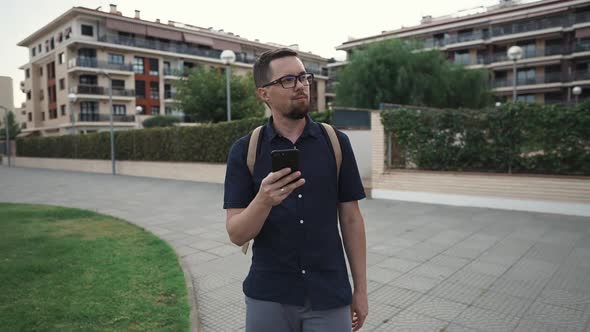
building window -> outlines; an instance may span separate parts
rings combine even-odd
[[[519,70],[517,73],[517,81],[518,85],[536,84],[536,72],[535,68],[531,68],[529,69]]]
[[[171,66],[170,62],[166,61],[163,62],[163,67],[164,75],[171,75]]]
[[[41,88],[40,92],[40,96],[39,99],[42,100],[44,100],[44,92]]]
[[[134,72],[138,74],[143,74],[144,72],[144,58],[142,57],[135,57],[134,59],[133,68]]]
[[[165,113],[166,115],[170,115],[172,112],[172,108],[170,106],[166,106],[165,109]]]
[[[28,115],[28,121],[31,122],[32,120],[32,112],[29,112]]]
[[[66,40],[70,38],[72,32],[72,28],[70,27],[69,27],[65,29],[65,38]]]
[[[124,56],[120,54],[113,54],[109,53],[108,56],[108,63],[111,64],[117,64],[121,65],[124,64]]]
[[[59,64],[63,64],[65,61],[65,55],[62,51],[60,54],[59,52],[58,58],[58,62]]]
[[[517,97],[517,101],[522,102],[531,103],[535,103],[536,99],[536,96],[533,94],[530,94],[526,95],[520,95]]]
[[[115,89],[119,89],[120,90],[125,89],[125,81],[123,80],[112,80],[112,87],[115,91]]]
[[[160,111],[160,107],[156,106],[154,106],[151,108],[152,114],[153,115],[159,115]]]
[[[31,100],[31,91],[29,91],[31,90],[27,91],[26,96],[27,94],[27,100]]]
[[[150,69],[149,74],[152,76],[158,76],[159,74],[159,63],[158,59],[149,59]]]
[[[55,41],[53,36],[50,41],[50,47],[52,51],[55,47]]]
[[[60,108],[61,112],[61,116],[65,116],[66,114],[66,105],[61,105]]]
[[[88,36],[92,37],[93,35],[93,26],[89,25],[82,24],[81,27],[81,34],[84,36]]]
[[[145,99],[146,95],[145,94],[145,81],[136,80],[135,83],[136,98],[141,99]]]
[[[37,49],[37,53],[41,54],[42,50],[42,45],[40,44],[38,44]]]
[[[40,113],[42,114],[42,121],[45,121],[45,112]]]
[[[113,105],[113,115],[126,115],[126,105]]]
[[[99,119],[98,108],[98,103],[96,102],[81,102],[80,105],[80,121],[98,121]]]
[[[60,90],[64,90],[65,88],[65,78],[64,80],[63,78],[59,80],[59,86]]]
[[[466,51],[456,51],[454,55],[454,63],[460,65],[467,65],[471,64],[470,54],[468,50],[464,50]]]
[[[80,75],[79,80],[79,84],[82,85],[93,85],[93,86],[97,85],[97,76],[91,75]]]
[[[30,78],[30,70],[28,67],[25,71],[25,75],[27,79]]]
[[[60,44],[63,40],[63,32],[61,32],[58,34],[58,38],[57,39]]]
[[[43,74],[43,67],[41,67],[43,66],[39,67],[39,74],[42,78]]]
[[[150,98],[156,100],[160,99],[159,98],[159,82],[150,82]]]
[[[36,55],[36,48],[34,47],[30,49],[32,50],[31,51],[32,57],[35,57]]]

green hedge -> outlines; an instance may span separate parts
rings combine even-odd
[[[157,116],[151,117],[143,121],[142,124],[144,128],[167,127],[171,127],[175,125],[177,123],[182,122],[180,118],[176,116],[164,115],[161,115]]]
[[[497,109],[489,109],[480,111],[466,110],[420,110],[403,108],[383,111],[382,120],[386,131],[392,132],[393,150],[392,166],[398,168],[414,167],[427,170],[512,172],[575,175],[590,175],[590,100],[574,108],[567,108],[558,106],[517,103],[508,103]]]
[[[116,156],[117,160],[155,161],[204,162],[225,162],[231,145],[238,139],[247,134],[256,127],[267,122],[267,118],[252,118],[236,121],[213,124],[206,124],[194,127],[181,127],[153,128],[137,130],[115,131]],[[41,137],[17,139],[17,152],[19,156],[30,157],[87,159],[110,159],[110,132],[83,135],[50,137]],[[310,115],[317,121],[329,122],[330,112],[320,113],[314,112]]]
[[[225,162],[230,148],[234,141],[247,134],[254,128],[266,122],[266,118],[253,118],[227,123],[209,124],[193,127],[175,127],[120,131],[115,132],[116,156],[117,160],[158,161],[200,162]],[[97,134],[51,137],[41,137],[21,139],[17,139],[17,152],[19,156],[35,157],[87,159],[110,159],[110,132],[95,133]]]

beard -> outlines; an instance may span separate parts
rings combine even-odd
[[[309,102],[305,102],[307,103],[296,105],[292,105],[288,112],[285,115],[287,118],[295,120],[299,120],[305,118],[309,112]]]

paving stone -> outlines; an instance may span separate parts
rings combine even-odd
[[[367,269],[367,279],[370,280],[379,282],[384,283],[388,283],[402,275],[404,273],[397,271],[377,266],[372,266]]]
[[[546,323],[576,330],[584,330],[587,325],[590,318],[590,313],[586,313],[576,310],[544,303],[540,301],[536,301],[529,309],[525,315],[525,317],[539,322]]]
[[[413,261],[394,257],[391,257],[377,264],[376,266],[389,269],[395,270],[401,272],[407,272],[415,268],[420,265],[420,262]]]
[[[486,331],[492,331],[505,332],[514,330],[519,323],[520,317],[516,316],[500,314],[495,312],[474,307],[468,308],[456,318],[453,322],[467,327],[479,329]]]
[[[441,282],[439,279],[430,278],[422,276],[413,273],[409,273],[400,277],[389,283],[391,285],[396,287],[403,288],[423,293],[427,292]]]
[[[497,279],[497,277],[479,273],[467,270],[461,270],[451,276],[448,280],[450,282],[456,282],[467,285],[479,288],[486,289]]]
[[[490,289],[492,291],[498,292],[514,296],[532,299],[536,298],[541,292],[544,286],[537,283],[515,280],[500,278],[494,282]]]
[[[474,301],[473,306],[485,309],[499,313],[509,315],[523,316],[528,309],[533,304],[533,299],[520,298],[501,293],[490,291],[488,291]]]
[[[449,267],[441,266],[432,264],[428,262],[412,270],[414,274],[431,278],[440,280],[441,281],[446,279],[457,271],[456,269]]]
[[[426,296],[421,298],[407,309],[409,311],[425,315],[431,317],[450,322],[466,309],[467,305],[455,302],[432,296]]]
[[[450,256],[442,254],[435,257],[428,261],[429,263],[437,265],[459,269],[468,264],[471,261],[468,259]]]
[[[387,285],[379,289],[379,291],[371,294],[369,294],[369,302],[372,303],[373,301],[379,303],[397,307],[402,309],[406,308],[424,295],[418,292],[396,287]]]
[[[441,331],[450,323],[432,318],[422,315],[407,311],[403,311],[395,316],[388,322],[377,327],[377,330],[382,331]]]
[[[429,291],[428,295],[439,297],[456,302],[465,304],[469,305],[477,298],[482,295],[486,291],[483,289],[474,287],[466,285],[459,283],[453,283],[446,281]]]

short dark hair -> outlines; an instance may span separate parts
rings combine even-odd
[[[264,52],[257,60],[253,68],[253,72],[255,84],[257,88],[261,87],[270,81],[271,77],[270,62],[273,60],[285,57],[294,56],[298,56],[297,52],[291,49],[287,48],[280,48]]]

